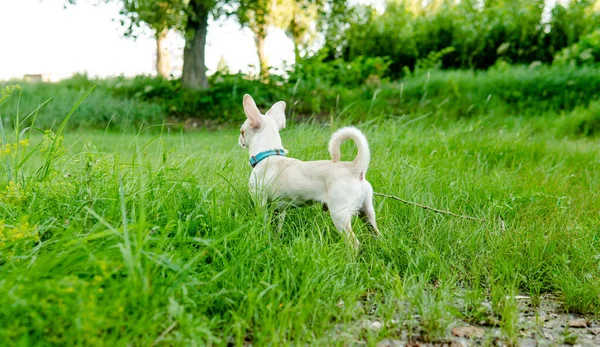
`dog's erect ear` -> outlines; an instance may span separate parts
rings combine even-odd
[[[254,100],[249,94],[245,94],[243,100],[243,108],[252,128],[256,129],[260,127],[262,123],[262,116]]]
[[[284,128],[285,128],[286,124],[285,112],[286,104],[284,101],[280,101],[276,103],[266,112],[268,113],[264,114],[273,118],[278,126],[280,130]]]

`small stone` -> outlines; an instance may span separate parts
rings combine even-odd
[[[538,341],[532,338],[524,338],[526,339],[521,339],[519,342],[519,346],[522,347],[534,347],[538,346]]]
[[[454,340],[450,343],[450,347],[468,347],[469,345],[468,341],[466,339],[462,338],[459,339],[455,340]]]
[[[589,331],[593,334],[597,336],[600,336],[600,328],[590,328]]]
[[[518,295],[516,296],[506,296],[505,298],[508,300],[512,299],[510,298],[517,300],[523,300],[530,299],[530,297],[528,296]]]
[[[386,322],[386,324],[385,324],[387,328],[392,328],[396,326],[398,326],[399,322],[397,319],[393,319],[391,320]]]
[[[344,307],[344,302],[345,301],[341,300],[335,305],[340,308]]]
[[[460,326],[458,327],[454,327],[451,331],[454,336],[459,337],[466,337],[470,338],[472,337],[476,338],[480,338],[484,336],[485,332],[485,330],[477,327],[471,326]]]
[[[586,328],[588,327],[588,323],[586,319],[580,318],[578,319],[574,319],[570,321],[569,320],[568,326],[572,328]]]
[[[406,342],[405,341],[389,339],[384,339],[376,344],[376,347],[402,347],[406,346]]]
[[[370,329],[377,332],[381,330],[383,326],[383,324],[382,323],[378,321],[375,321],[370,324]]]
[[[542,331],[542,335],[546,340],[551,341],[551,342],[555,340],[555,337],[552,335],[551,330],[547,329],[543,329]]]

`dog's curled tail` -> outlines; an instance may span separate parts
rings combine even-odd
[[[340,159],[340,147],[343,141],[350,139],[356,143],[358,150],[357,155],[353,162],[355,166],[361,174],[361,179],[365,174],[370,162],[370,153],[367,140],[363,133],[355,127],[345,127],[336,131],[332,136],[329,143],[329,151],[332,158],[332,162],[338,162]]]

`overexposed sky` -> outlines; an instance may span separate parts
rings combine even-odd
[[[65,0],[0,0],[0,80],[12,78],[21,78],[25,74],[47,74],[59,77],[67,77],[77,72],[86,72],[92,76],[106,77],[124,74],[128,76],[155,73],[155,42],[149,29],[145,30],[137,40],[123,37],[123,30],[119,23],[119,6],[115,3],[96,5],[89,1],[83,0],[78,5],[64,7]],[[247,29],[242,30],[233,18],[217,23],[211,22],[209,26],[206,51],[206,63],[209,69],[214,71],[221,56],[223,56],[231,70],[254,71],[259,64],[251,32]],[[293,45],[281,30],[272,30],[266,42],[266,50],[272,65],[280,66],[284,60],[293,62]],[[169,35],[169,46],[174,55],[172,65],[181,67],[184,39],[176,33]]]

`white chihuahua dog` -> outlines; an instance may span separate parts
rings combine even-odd
[[[306,162],[284,156],[287,151],[283,148],[279,131],[286,126],[285,111],[286,104],[282,101],[277,102],[263,116],[250,95],[246,94],[243,99],[243,106],[247,119],[240,128],[239,144],[250,151],[250,163],[253,168],[250,178],[250,191],[264,205],[270,200],[275,200],[282,219],[284,215],[283,207],[297,206],[312,202],[324,203],[324,208],[329,210],[335,226],[357,250],[359,243],[351,227],[352,217],[359,212],[366,218],[376,234],[380,235],[376,222],[372,199],[373,191],[370,184],[365,178],[370,159],[369,147],[365,136],[355,127],[347,127],[340,129],[333,134],[329,143],[329,151],[333,160],[312,161]],[[358,153],[353,162],[340,162],[340,144],[347,139],[353,140],[358,148]]]

